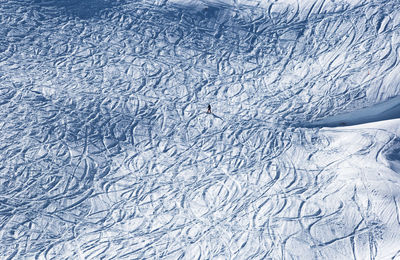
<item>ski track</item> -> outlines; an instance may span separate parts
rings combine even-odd
[[[0,191],[0,259],[338,259],[396,259],[400,256],[399,133],[395,127],[359,126],[328,129],[294,127],[300,122],[312,121],[382,101],[399,94],[398,81],[400,30],[400,4],[396,1],[315,1],[297,2],[267,1],[252,5],[243,1],[223,4],[205,2],[195,7],[188,2],[148,1],[57,1],[47,0],[22,2],[11,0],[0,3]],[[214,114],[205,113],[209,103]]]

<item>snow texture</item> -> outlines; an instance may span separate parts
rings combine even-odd
[[[0,259],[400,259],[400,121],[399,117],[400,71],[400,2],[396,0],[256,0],[115,0],[0,0]],[[206,113],[209,103],[213,113]]]

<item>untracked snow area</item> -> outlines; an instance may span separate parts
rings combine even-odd
[[[308,0],[304,1],[236,0],[85,0],[0,0],[0,259],[400,259],[400,59],[400,2],[396,0]],[[206,113],[209,103],[213,113]]]

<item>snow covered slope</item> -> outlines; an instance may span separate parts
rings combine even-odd
[[[400,259],[400,122],[395,102],[399,93],[400,2],[396,0],[309,0],[305,1],[191,0],[86,0],[9,0],[0,2],[0,157],[0,259],[347,259]],[[343,120],[354,126],[339,127]],[[208,104],[212,107],[212,114],[206,113]]]
[[[303,126],[314,127],[324,127],[328,126],[332,127],[339,126],[343,126],[361,124],[380,121],[394,119],[400,117],[400,96],[396,97],[381,103],[356,110],[345,113],[335,115],[319,120],[312,122],[303,122]]]

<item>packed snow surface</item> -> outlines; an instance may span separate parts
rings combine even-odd
[[[396,0],[255,0],[84,0],[0,0],[0,259],[400,259],[400,121],[399,117],[400,71],[400,2]],[[206,113],[209,103],[213,113]]]

